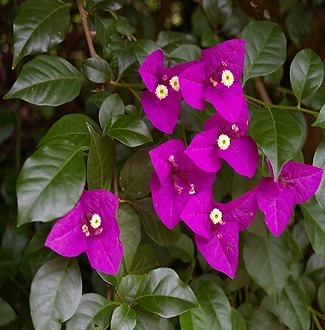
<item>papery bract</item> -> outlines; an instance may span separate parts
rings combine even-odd
[[[236,199],[224,204],[213,201],[211,188],[198,194],[191,199],[184,208],[181,214],[181,219],[195,232],[195,240],[198,248],[209,264],[215,269],[227,274],[229,277],[234,278],[236,272],[238,261],[238,241],[239,239],[238,232],[247,228],[256,215],[257,208],[256,193],[256,189],[252,189]]]
[[[215,173],[208,173],[198,168],[184,152],[185,147],[182,141],[178,140],[171,140],[150,151],[150,155],[155,172],[151,181],[151,190],[154,208],[159,217],[166,226],[171,229],[181,221],[180,216],[182,210],[188,201],[196,194],[201,191],[211,187],[215,177]]]
[[[240,81],[243,70],[245,51],[245,39],[232,39],[224,42],[211,48],[202,51],[200,62],[192,65],[181,73],[179,79],[184,99],[189,105],[200,110],[205,110],[205,100],[209,101],[213,105],[223,118],[231,122],[237,122],[241,111],[242,105],[245,101]]]
[[[274,181],[274,177],[263,178],[260,182],[257,188],[258,189],[257,198],[259,207],[265,215],[265,222],[273,235],[278,236],[281,234],[288,224],[295,204],[299,204],[308,201],[314,194],[317,190],[322,178],[323,170],[314,166],[290,161],[283,165],[277,181]],[[270,168],[272,174],[272,169]]]
[[[113,274],[117,273],[123,254],[123,248],[119,238],[120,232],[116,217],[118,204],[118,200],[117,196],[105,190],[94,190],[90,191],[84,191],[76,206],[69,212],[55,223],[51,231],[46,240],[45,245],[61,255],[67,257],[74,257],[84,252],[86,253],[92,268],[109,274]]]
[[[248,111],[246,101],[242,105],[242,114],[236,123],[228,122],[217,113],[209,119],[204,125],[205,131],[197,134],[193,139],[185,152],[193,160],[197,166],[206,171],[213,172],[217,172],[221,166],[221,159],[223,159],[238,173],[246,176],[250,178],[253,176],[258,164],[259,159],[257,146],[253,138],[246,135],[248,127]]]
[[[143,91],[142,94],[141,100],[144,111],[153,125],[160,130],[168,134],[172,133],[177,122],[180,111],[180,106],[182,95],[178,78],[179,74],[185,69],[190,66],[193,62],[184,63],[168,68],[163,68],[164,58],[163,50],[156,50],[147,56],[145,60],[138,70],[144,83],[148,90]]]

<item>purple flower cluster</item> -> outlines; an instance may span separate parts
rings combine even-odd
[[[142,106],[148,118],[156,128],[168,134],[172,133],[176,124],[182,99],[191,106],[199,110],[204,110],[206,100],[214,106],[216,113],[205,122],[203,131],[194,137],[187,148],[181,140],[170,140],[150,151],[151,160],[155,171],[151,181],[151,190],[154,208],[163,223],[170,229],[182,221],[193,231],[197,248],[213,268],[234,278],[238,262],[239,231],[245,230],[255,217],[258,207],[265,215],[265,222],[274,236],[279,236],[286,227],[290,219],[294,205],[307,201],[316,191],[322,178],[323,170],[312,166],[291,162],[285,163],[277,180],[272,177],[262,178],[258,186],[226,204],[216,202],[211,195],[216,173],[220,170],[222,158],[239,174],[252,179],[259,162],[258,148],[253,138],[247,135],[249,120],[249,112],[240,81],[243,70],[245,49],[245,40],[228,40],[210,49],[203,50],[200,60],[177,65],[171,68],[163,68],[164,56],[161,49],[149,54],[139,70],[140,74],[147,89],[142,93]],[[271,166],[270,171],[273,177]]]

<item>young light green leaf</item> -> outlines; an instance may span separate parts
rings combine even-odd
[[[48,222],[65,214],[76,204],[80,197],[84,188],[85,182],[85,166],[82,154],[82,149],[67,141],[62,141],[55,140],[43,145],[31,156],[27,159],[22,168],[17,181],[18,215],[18,225],[35,221]]]
[[[84,79],[78,70],[66,60],[59,57],[47,55],[38,55],[24,65],[15,83],[9,91],[3,98],[5,99],[18,98],[26,101],[30,103],[42,106],[58,106],[68,102],[76,98],[80,91]]]
[[[61,322],[67,321],[75,312],[81,299],[82,291],[82,281],[80,271],[76,259],[56,258],[43,265],[37,272],[34,278],[31,286],[30,303],[31,315],[35,329],[61,329]]]
[[[92,82],[100,84],[110,80],[111,78],[111,69],[108,63],[108,62],[101,58],[88,58],[82,62],[82,69],[86,77]]]
[[[70,25],[70,18],[69,11],[72,6],[68,3],[62,2],[58,0],[30,0],[27,2],[22,4],[19,8],[18,13],[14,20],[13,28],[14,34],[14,47],[13,66],[14,68],[23,57],[30,54],[43,53],[47,51],[64,40]]]
[[[103,189],[110,190],[111,183],[112,179],[115,169],[116,155],[116,151],[115,144],[113,140],[107,136],[101,136],[97,134],[93,127],[89,124],[87,124],[90,136],[90,144],[88,157],[87,164],[87,181],[89,190],[99,189]]]
[[[303,99],[313,94],[320,86],[323,80],[324,76],[323,64],[319,56],[310,49],[303,49],[295,55],[290,67],[290,79],[292,88],[295,95],[299,103]]]
[[[132,330],[135,328],[136,324],[136,314],[134,310],[129,306],[127,304],[123,303],[118,307],[114,310],[111,321],[111,330]]]
[[[248,273],[256,282],[260,286],[272,297],[275,297],[283,288],[290,273],[290,255],[284,239],[283,237],[277,238],[271,237],[268,239],[248,234],[245,238],[243,256],[244,262]]]
[[[121,98],[118,94],[112,94],[107,97],[103,102],[100,107],[99,114],[99,121],[102,128],[105,133],[110,129],[112,122],[112,118],[114,115],[123,114],[125,113],[125,108],[123,102]]]
[[[273,110],[266,108],[259,108],[254,111],[251,117],[250,126],[250,132],[259,146],[260,146],[264,153],[271,162],[274,174],[274,178],[277,179],[283,164],[291,159],[296,154],[299,149],[301,141],[301,130],[297,122],[291,114],[287,111],[277,109]]]
[[[325,172],[325,139],[323,139],[323,140],[318,146],[314,155],[313,164],[313,165],[323,169]],[[318,203],[324,211],[325,209],[325,174],[323,174],[323,177],[318,189],[315,194],[315,197]]]
[[[163,317],[168,318],[176,316],[181,314],[192,308],[198,307],[198,304],[195,295],[188,285],[181,281],[179,277],[175,271],[169,268],[158,268],[150,272],[142,282],[135,297],[137,303],[149,311]]]
[[[285,62],[286,56],[286,39],[284,33],[278,25],[269,21],[250,21],[243,30],[241,35],[246,41],[246,51],[244,68],[243,79],[243,84],[245,84],[250,78],[258,76],[263,76],[271,73],[275,71]]]
[[[325,128],[325,103],[321,108],[317,118],[313,124],[312,125],[312,126],[316,126],[321,128]]]
[[[0,299],[0,327],[2,327],[16,320],[17,318],[17,316],[15,312],[11,306],[4,300],[1,297]]]

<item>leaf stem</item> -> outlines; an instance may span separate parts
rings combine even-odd
[[[311,313],[315,315],[325,321],[325,315],[316,310],[310,306],[309,305],[308,309]]]
[[[323,329],[322,326],[319,321],[316,315],[314,314],[312,314],[312,317],[315,324],[318,330],[322,330]]]
[[[76,0],[76,5],[77,3],[78,10],[81,16],[82,22],[83,27],[87,43],[88,47],[91,57],[98,57],[98,56],[95,50],[92,39],[87,21],[87,16],[85,11],[81,2],[81,0]]]
[[[145,86],[141,83],[124,83],[126,82],[121,83],[114,81],[110,81],[110,84],[117,87],[123,87],[127,88],[132,87],[137,87],[142,88]]]
[[[195,268],[196,262],[195,264],[195,260],[194,258],[188,268],[188,275],[186,280],[185,283],[188,284],[191,279],[192,279],[194,270]]]
[[[293,106],[277,105],[271,104],[250,96],[249,95],[245,95],[246,100],[254,105],[258,105],[270,108],[282,109],[289,110],[298,111],[310,114],[316,117],[318,117],[318,113],[319,114],[317,111],[313,111],[308,109],[302,108],[299,106]]]

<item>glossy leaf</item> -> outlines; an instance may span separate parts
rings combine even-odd
[[[141,40],[137,40],[136,42],[132,44],[132,48],[139,63],[142,64],[142,63],[147,56],[154,51],[158,49],[159,49],[159,47],[154,41],[145,39],[139,39]]]
[[[198,46],[194,45],[181,45],[170,53],[169,52],[168,58],[169,58],[177,62],[182,62],[198,60],[199,59],[201,54],[201,50]]]
[[[202,308],[201,306],[198,308],[192,309],[180,315],[180,321],[181,329],[184,330],[205,330],[209,328],[208,321],[208,319],[205,312]]]
[[[304,221],[307,234],[314,250],[318,255],[325,259],[325,213],[323,209],[313,200],[309,202],[301,205],[301,207],[304,217]]]
[[[87,128],[87,123],[91,124],[94,127],[99,130],[98,125],[89,117],[85,115],[81,114],[67,114],[56,121],[41,140],[39,143],[41,145],[53,140],[67,140],[80,147],[85,146],[89,146],[90,142],[90,137],[89,132]]]
[[[149,154],[148,149],[141,149],[132,155],[124,164],[120,172],[119,183],[126,198],[134,200],[142,198],[147,196],[150,192],[150,181],[152,176],[153,170]]]
[[[109,64],[104,59],[100,58],[88,58],[82,62],[82,69],[86,77],[92,82],[100,84],[110,80],[111,76],[111,70]]]
[[[125,110],[125,108],[123,102],[121,98],[118,94],[112,94],[107,97],[103,102],[100,107],[99,114],[99,121],[102,128],[105,133],[108,132],[112,123],[112,116],[120,114],[124,114]]]
[[[116,22],[116,28],[117,32],[121,34],[122,35],[130,35],[134,33],[136,31],[134,27],[130,25],[127,18],[125,17],[119,16],[118,20]]]
[[[271,162],[274,174],[274,178],[277,179],[283,164],[293,158],[293,157],[297,152],[300,146],[301,132],[299,125],[290,113],[286,111],[277,109],[273,110],[265,108],[259,108],[254,111],[251,117],[250,126],[250,132],[258,145],[259,145],[266,156]]]
[[[194,258],[194,252],[195,250],[193,240],[191,239],[186,235],[182,233],[181,233],[177,241],[169,246],[167,246],[167,249],[170,254],[175,257],[180,259],[184,262],[190,262],[195,259]]]
[[[18,226],[30,222],[38,221],[47,222],[64,215],[76,204],[80,197],[84,188],[85,180],[85,166],[82,154],[82,149],[74,145],[67,141],[58,141],[56,140],[44,145],[26,160],[19,175],[17,183],[18,211]]]
[[[136,252],[132,265],[130,272],[132,274],[145,274],[158,267],[159,265],[157,258],[153,249],[150,244],[142,244],[144,245],[140,245]]]
[[[2,327],[16,320],[17,318],[17,316],[15,312],[11,306],[4,300],[1,297],[0,299],[0,327]]]
[[[263,288],[271,297],[275,297],[280,292],[284,286],[290,273],[290,255],[284,240],[282,237],[278,238],[270,237],[269,239],[256,236],[250,234],[245,238],[243,256],[244,261],[247,271],[257,284]]]
[[[140,220],[137,214],[132,207],[126,204],[121,204],[118,210],[117,216],[120,229],[120,239],[123,245],[123,255],[127,272],[131,271],[130,270],[141,239],[140,224]]]
[[[198,307],[198,304],[195,295],[188,285],[181,281],[176,272],[169,268],[159,268],[150,272],[143,281],[140,286],[136,295],[135,299],[137,303],[149,311],[154,313],[162,317],[168,318],[179,315],[192,308]]]
[[[123,303],[118,307],[114,310],[111,321],[111,330],[132,330],[135,328],[136,322],[136,314],[134,310],[129,306],[127,304]]]
[[[102,189],[110,190],[111,183],[113,175],[115,170],[116,152],[115,144],[113,140],[107,136],[101,136],[97,134],[93,127],[89,123],[87,125],[89,132],[91,138],[87,163],[87,181],[89,190]]]
[[[80,271],[76,259],[72,259],[56,258],[48,262],[41,267],[36,274],[31,285],[30,304],[32,318],[35,329],[61,329],[61,322],[67,321],[75,312],[81,299],[82,291],[82,284]]]
[[[118,292],[121,297],[122,297],[123,301],[129,305],[134,305],[133,301],[136,294],[142,282],[145,277],[145,275],[133,275],[131,274],[124,277],[123,278],[118,288]]]
[[[319,282],[325,279],[325,260],[316,254],[314,252],[309,258],[306,265],[305,274],[315,282]]]
[[[70,3],[65,3],[58,0],[29,0],[29,1],[20,6],[18,13],[14,20],[13,28],[14,32],[14,47],[13,68],[25,56],[30,54],[43,53],[47,51],[64,40],[70,25],[70,18],[69,11],[71,7]]]
[[[246,25],[242,32],[241,37],[245,39],[246,43],[245,47],[246,51],[244,68],[243,79],[244,84],[252,77],[267,75],[275,71],[285,62],[286,56],[286,39],[284,34],[280,27],[274,23],[267,21],[252,21]]]
[[[172,323],[167,319],[159,316],[150,312],[138,305],[134,307],[135,312],[136,310],[137,320],[136,327],[133,329],[138,330],[150,329],[159,330],[173,330],[175,329]]]
[[[317,118],[313,124],[312,125],[312,126],[316,126],[321,128],[325,128],[325,103],[320,110],[320,111]]]
[[[59,106],[72,100],[78,96],[84,79],[77,69],[64,59],[59,57],[46,55],[38,55],[24,65],[15,83],[9,91],[4,97],[4,99],[18,98],[33,104],[44,106]]]
[[[304,49],[297,53],[294,58],[291,64],[290,69],[290,79],[292,88],[295,95],[299,103],[303,99],[313,94],[320,86],[323,80],[324,74],[323,65],[321,60],[317,54],[310,49]]]
[[[318,146],[314,155],[313,164],[313,165],[321,168],[325,170],[325,140],[323,140]],[[323,174],[323,177],[318,189],[315,194],[316,200],[323,210],[325,210],[325,174]]]
[[[141,120],[128,115],[117,115],[113,117],[113,122],[108,131],[104,132],[113,138],[118,140],[127,146],[132,147],[139,146],[152,141],[152,138],[149,130],[145,123]]]
[[[125,3],[124,0],[101,0],[99,1],[97,0],[93,2],[95,2],[97,3],[94,7],[94,9],[99,9],[105,11],[116,11],[122,8]]]
[[[119,265],[118,273],[114,275],[110,275],[99,271],[97,271],[98,274],[103,280],[104,281],[109,284],[118,287],[124,275],[125,269],[123,262]]]

